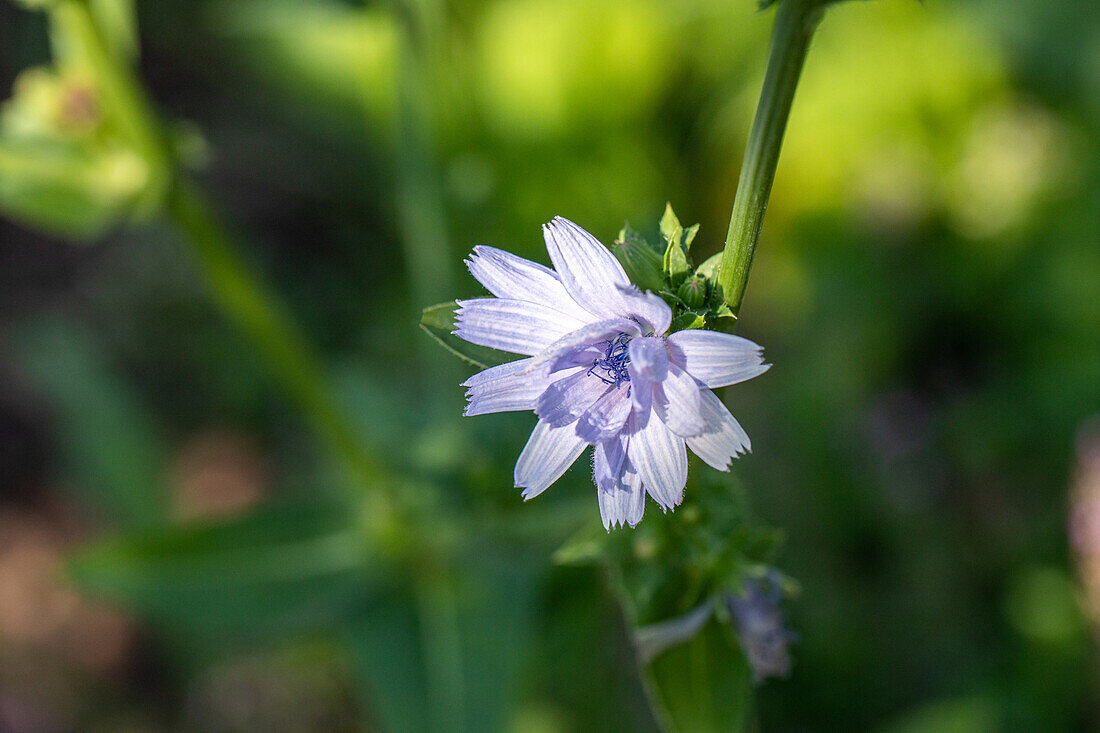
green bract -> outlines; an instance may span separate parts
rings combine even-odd
[[[661,255],[647,243],[642,235],[630,228],[629,224],[624,224],[613,247],[613,252],[632,282],[642,289],[657,292],[663,288],[665,280]]]
[[[717,279],[720,255],[714,255],[695,268],[691,254],[691,246],[699,229],[699,224],[684,228],[669,203],[666,208],[660,220],[659,231],[662,242],[660,247],[650,244],[643,236],[626,224],[620,232],[613,248],[614,253],[633,283],[641,289],[657,293],[672,307],[674,315],[672,331],[702,328],[725,331],[731,330],[736,317],[725,303]]]

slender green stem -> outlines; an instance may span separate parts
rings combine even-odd
[[[240,254],[233,237],[228,234],[201,194],[188,183],[176,164],[159,119],[131,68],[110,52],[85,0],[65,0],[54,8],[56,22],[73,39],[94,71],[105,109],[126,133],[129,140],[155,170],[164,198],[164,212],[180,230],[209,287],[217,307],[253,341],[283,387],[321,439],[344,464],[360,488],[371,486],[371,496],[391,495],[393,489],[382,466],[369,455],[351,421],[330,392],[323,367],[283,309],[278,297],[254,277]]]
[[[225,316],[235,323],[257,346],[279,380],[315,430],[344,462],[358,483],[383,491],[387,486],[381,466],[365,452],[360,437],[328,390],[324,371],[303,338],[278,304],[278,300],[250,271],[231,238],[223,228],[200,193],[184,182],[179,182],[168,198],[168,215],[185,235],[185,240],[209,287],[215,302]]]
[[[748,140],[717,280],[723,289],[725,302],[736,315],[740,310],[773,181],[783,139],[795,92],[812,37],[823,12],[822,0],[779,0],[771,41],[768,64],[759,103]]]

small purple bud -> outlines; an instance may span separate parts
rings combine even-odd
[[[746,580],[742,594],[728,594],[726,598],[744,652],[753,673],[754,680],[758,683],[769,677],[785,677],[790,671],[789,643],[795,640],[795,635],[786,628],[779,606],[781,595],[778,574],[773,572],[761,581]]]

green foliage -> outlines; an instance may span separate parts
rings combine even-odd
[[[752,677],[747,663],[728,624],[712,619],[689,641],[664,651],[649,664],[646,671],[647,686],[658,715],[668,731],[678,733],[724,733],[748,730],[752,715]]]
[[[84,151],[63,149],[47,144],[12,144],[0,140],[0,207],[9,217],[53,235],[76,239],[87,239],[102,236],[131,209],[135,183],[139,183],[142,175],[140,162],[123,151],[113,151],[90,155]]]
[[[627,222],[620,231],[612,250],[630,280],[640,288],[647,291],[659,292],[664,286],[663,264],[661,254],[649,244],[641,234],[631,228]]]
[[[265,507],[247,516],[218,524],[179,527],[106,540],[73,556],[70,566],[71,577],[87,592],[133,608],[159,627],[211,639],[255,640],[259,637],[323,629],[353,612],[371,595],[370,573],[382,572],[371,560],[349,520],[349,514],[340,503],[316,496]]]
[[[429,572],[416,582],[402,584],[387,596],[385,603],[376,604],[345,625],[349,647],[359,668],[363,695],[387,730],[444,730],[468,733],[500,731],[515,711],[521,673],[531,642],[534,586],[539,564],[529,557],[506,555],[491,547],[481,547],[476,572],[458,572],[457,566],[443,573]]]
[[[96,25],[104,37],[106,48],[122,63],[132,63],[137,60],[139,49],[137,18],[134,0],[86,0]]]
[[[26,324],[14,341],[16,363],[33,377],[33,384],[55,405],[60,455],[80,492],[78,499],[87,512],[112,526],[123,528],[144,528],[162,525],[167,516],[166,464],[169,453],[167,440],[153,414],[102,351],[102,345],[87,334],[85,325],[57,319],[40,319]]]
[[[698,309],[703,307],[706,302],[709,289],[707,281],[704,278],[696,276],[684,281],[677,290],[677,297],[690,309]]]
[[[685,232],[669,203],[666,208],[659,225],[661,235],[666,244],[663,263],[664,272],[669,284],[673,288],[677,288],[683,281],[690,269],[689,258],[690,242],[699,225],[694,226],[691,231],[691,237],[685,236]]]
[[[744,579],[763,575],[783,540],[779,531],[754,524],[742,488],[728,477],[700,477],[692,474],[683,505],[671,514],[650,514],[631,532],[600,533],[586,528],[555,552],[555,561],[570,564],[601,563],[609,570],[624,605],[649,693],[664,724],[672,731],[717,731],[744,730],[750,717],[752,683],[749,669],[724,608],[726,594],[740,592]]]
[[[698,268],[694,268],[691,255],[691,246],[699,230],[699,224],[684,228],[672,208],[671,204],[667,204],[659,223],[659,232],[664,243],[662,256],[636,232],[626,225],[621,232],[614,250],[631,280],[642,289],[659,293],[673,309],[672,331],[700,328],[728,331],[732,330],[735,318],[723,301],[721,288],[717,283],[717,270],[721,255],[712,256]]]
[[[156,123],[144,117],[123,69],[136,62],[137,41],[133,4],[127,0],[90,0],[86,3],[69,1],[46,4],[54,57],[52,67],[24,70],[15,83],[12,98],[0,105],[0,209],[21,222],[49,233],[75,239],[97,238],[123,223],[145,219],[159,207],[168,173],[158,133],[149,128]]]

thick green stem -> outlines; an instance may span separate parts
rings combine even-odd
[[[767,69],[759,103],[747,144],[718,276],[726,303],[736,315],[740,310],[774,177],[784,134],[796,89],[812,37],[823,12],[822,0],[780,0],[773,29]]]

